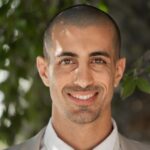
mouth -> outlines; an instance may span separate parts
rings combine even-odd
[[[89,105],[93,104],[96,99],[98,95],[98,92],[92,91],[93,92],[89,91],[91,92],[71,92],[67,94],[70,100],[76,104],[77,105]]]

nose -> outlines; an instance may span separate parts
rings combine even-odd
[[[75,77],[74,84],[83,88],[85,88],[91,85],[92,85],[94,80],[93,79],[92,71],[91,71],[89,66],[87,65],[81,65],[83,66],[79,66],[75,71]]]

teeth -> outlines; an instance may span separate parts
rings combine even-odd
[[[81,95],[83,96],[79,95],[72,95],[73,97],[81,100],[86,100],[92,97],[93,96],[95,95],[92,94],[90,95]]]

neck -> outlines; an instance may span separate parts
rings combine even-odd
[[[54,115],[52,118],[52,123],[55,130],[58,136],[65,142],[75,149],[79,149],[77,150],[84,149],[91,149],[95,147],[95,146],[99,144],[111,133],[112,129],[111,113],[108,113],[104,115],[107,117],[100,117],[96,120],[91,123],[83,124],[78,124],[71,121],[65,118],[62,118],[62,116],[58,117],[58,115],[56,120]]]

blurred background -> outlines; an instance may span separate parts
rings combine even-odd
[[[13,144],[19,143],[32,136],[37,133],[40,129],[46,125],[51,114],[51,102],[48,89],[43,85],[41,79],[39,78],[35,63],[36,56],[42,55],[42,39],[44,30],[49,19],[59,11],[71,5],[84,3],[93,5],[104,11],[109,13],[116,21],[121,29],[122,37],[122,55],[127,57],[127,65],[124,78],[115,93],[112,104],[113,108],[113,116],[118,124],[119,131],[126,136],[134,139],[150,143],[150,0],[128,0],[124,1],[116,0],[0,0],[0,149],[7,147]]]

